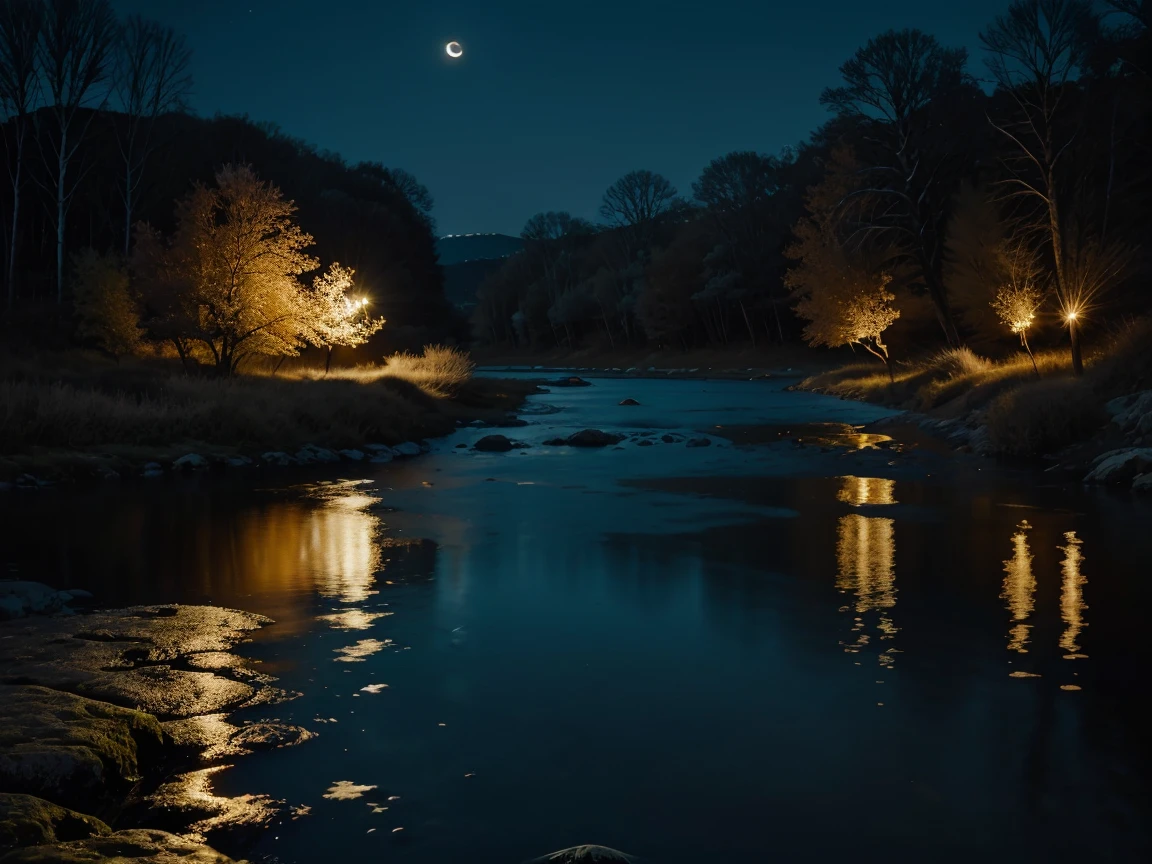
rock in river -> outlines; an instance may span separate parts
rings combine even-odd
[[[618,403],[619,406],[638,406],[642,403],[632,398],[626,398]]]
[[[504,435],[495,434],[483,437],[474,444],[474,449],[478,451],[487,452],[507,452],[513,449],[513,442]]]
[[[570,436],[565,440],[569,446],[584,447],[604,447],[616,444],[623,440],[624,436],[607,433],[596,429],[585,429]]]
[[[637,860],[632,856],[611,848],[597,845],[583,845],[565,849],[534,859],[528,864],[582,864],[586,862],[590,864],[631,864]]]

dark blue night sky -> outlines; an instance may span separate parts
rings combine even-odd
[[[603,189],[626,171],[643,166],[667,175],[685,194],[708,160],[736,148],[772,152],[802,139],[827,116],[817,101],[823,87],[837,83],[837,67],[871,36],[888,28],[916,27],[934,34],[947,46],[968,46],[973,74],[984,75],[976,33],[1007,6],[1007,0],[827,2],[600,0],[569,2],[453,0],[324,0],[197,0],[117,0],[116,7],[163,20],[186,34],[195,52],[193,109],[201,115],[246,113],[353,161],[376,160],[412,171],[433,192],[440,233],[495,231],[517,233],[530,214],[556,208],[593,218]],[[449,61],[442,48],[449,39],[461,40],[467,54],[459,61]]]

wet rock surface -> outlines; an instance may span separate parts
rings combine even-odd
[[[224,862],[231,860],[205,845],[208,836],[239,847],[283,812],[285,804],[257,794],[230,798],[212,794],[212,776],[227,765],[187,771],[195,765],[306,742],[315,734],[303,728],[274,722],[229,723],[226,710],[279,701],[292,696],[268,684],[275,680],[229,650],[271,619],[234,610],[199,606],[167,605],[24,618],[0,623],[0,788],[11,795],[0,796],[0,844],[23,846],[2,860],[37,862],[57,861]],[[31,582],[45,612],[55,608],[56,599],[84,601],[83,592],[57,592]],[[184,834],[179,838],[159,830],[124,830],[113,833],[99,819],[79,813],[116,814],[116,827],[168,829]],[[165,773],[182,765],[185,772],[165,778]]]
[[[34,614],[49,614],[59,612],[86,592],[77,592],[57,591],[41,583],[26,581],[0,581],[0,620],[19,618]]]
[[[603,432],[597,429],[584,429],[569,436],[565,441],[568,446],[583,447],[604,447],[616,444],[624,440],[625,436]]]
[[[511,451],[514,447],[514,443],[504,435],[488,435],[478,440],[474,445],[475,450],[483,452],[506,452]]]
[[[90,864],[102,861],[114,861],[120,864],[235,864],[232,859],[198,842],[158,830],[132,829],[70,842],[28,847],[11,852],[1,860],[6,864]]]
[[[1094,460],[1092,469],[1084,478],[1085,483],[1113,484],[1133,484],[1143,476],[1152,475],[1152,448],[1132,448],[1110,451],[1100,455]]]
[[[36,686],[15,685],[0,687],[0,789],[33,795],[66,806],[89,808],[126,790],[140,777],[142,761],[155,758],[162,749],[163,735],[157,719],[143,712],[124,708],[72,694]]]
[[[99,819],[60,806],[31,795],[0,793],[0,855],[10,848],[72,841],[109,833],[109,827]]]

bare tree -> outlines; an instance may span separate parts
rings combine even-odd
[[[16,271],[25,147],[30,118],[39,95],[36,60],[36,52],[42,24],[41,3],[37,0],[4,0],[0,7],[0,103],[13,122],[13,152],[8,161],[13,197],[7,267],[7,305],[10,310],[14,302],[16,287]]]
[[[50,173],[55,202],[57,303],[63,300],[65,228],[67,210],[77,182],[68,180],[68,169],[78,151],[93,115],[88,109],[103,102],[107,95],[103,87],[109,75],[116,32],[115,18],[107,0],[44,0],[44,22],[37,53],[40,76],[51,100],[48,113],[51,132],[38,138],[49,143],[43,154]]]
[[[647,170],[637,170],[628,173],[612,184],[604,194],[599,214],[610,224],[621,227],[636,228],[647,225],[677,205],[677,190],[665,177]]]
[[[116,47],[114,88],[126,122],[122,130],[118,127],[118,142],[124,165],[122,196],[124,208],[124,256],[129,254],[135,203],[145,166],[152,150],[152,136],[156,117],[181,109],[191,88],[191,77],[188,71],[191,57],[183,36],[159,23],[132,14],[120,29]]]
[[[1072,362],[1076,375],[1082,374],[1083,364],[1076,323],[1086,299],[1076,294],[1075,279],[1070,279],[1064,229],[1067,190],[1060,174],[1076,135],[1075,125],[1069,131],[1061,124],[1068,109],[1065,103],[1068,91],[1087,59],[1085,36],[1099,24],[1090,0],[1014,0],[1005,15],[1000,16],[979,36],[988,55],[987,62],[1000,88],[1012,99],[1016,110],[1010,118],[988,120],[1008,141],[1014,156],[1006,161],[1008,198],[1039,203],[1055,270],[1055,289],[1060,309],[1070,326]]]
[[[856,237],[882,236],[900,258],[916,266],[918,278],[932,301],[940,324],[950,345],[959,342],[942,276],[948,179],[945,167],[951,156],[949,142],[937,133],[939,103],[969,83],[964,71],[967,58],[965,49],[944,49],[934,37],[913,29],[886,32],[872,39],[841,66],[844,86],[825,89],[820,102],[841,115],[856,120],[877,150],[865,170],[868,180],[846,200],[844,209],[855,226]]]

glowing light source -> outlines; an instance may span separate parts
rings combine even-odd
[[[1075,322],[1078,317],[1078,312],[1075,310],[1071,310],[1066,313],[1066,320],[1069,322]]]

